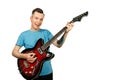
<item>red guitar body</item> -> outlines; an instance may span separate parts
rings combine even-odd
[[[37,58],[35,62],[33,63],[31,63],[24,59],[18,59],[18,67],[20,72],[25,79],[31,80],[37,77],[38,75],[39,77],[39,74],[41,71],[43,63],[47,60],[49,60],[53,58],[54,57],[54,53],[53,55],[52,53],[47,51],[47,49],[43,51],[42,51],[40,47],[44,44],[44,41],[41,39],[39,39],[36,44],[34,48],[32,48],[26,49],[22,51],[23,55],[25,53],[30,53],[31,52],[35,53],[35,54]]]

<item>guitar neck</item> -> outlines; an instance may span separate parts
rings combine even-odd
[[[61,29],[54,37],[41,47],[42,50],[45,50],[47,47],[51,45],[53,41],[59,37],[67,28],[68,27],[65,27]]]
[[[50,46],[52,42],[60,36],[67,28],[68,27],[63,27],[54,37],[41,47],[42,50],[44,50],[48,48],[48,46]],[[84,13],[73,18],[71,22],[70,20],[70,23],[73,23],[77,21],[81,21],[82,17],[87,16],[88,15],[88,11]]]

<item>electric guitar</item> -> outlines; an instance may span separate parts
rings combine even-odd
[[[21,74],[25,79],[30,80],[34,79],[38,76],[39,76],[40,73],[44,62],[48,60],[51,60],[54,56],[54,54],[48,51],[49,46],[51,45],[53,41],[59,37],[62,33],[66,31],[67,27],[63,27],[54,37],[53,35],[53,38],[46,43],[47,44],[44,44],[44,40],[43,39],[39,39],[34,47],[32,48],[25,49],[21,52],[22,54],[27,53],[31,53],[31,52],[36,54],[34,55],[38,58],[34,61],[36,62],[31,63],[29,62],[25,59],[18,59],[17,63],[18,65],[18,69]],[[86,11],[86,12],[80,15],[77,15],[79,16],[73,18],[71,22],[70,20],[70,23],[73,23],[77,21],[81,21],[81,20],[83,17],[88,15],[88,11]]]

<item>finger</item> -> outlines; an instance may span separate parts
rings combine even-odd
[[[30,56],[34,57],[36,54],[34,53],[30,53]]]
[[[28,62],[32,63],[35,62],[31,60]]]
[[[72,26],[75,24],[71,23]]]
[[[37,57],[33,58],[30,62],[32,63],[36,61]]]
[[[36,56],[34,59],[34,62],[37,58]]]

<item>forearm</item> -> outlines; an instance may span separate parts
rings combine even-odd
[[[12,53],[13,56],[17,58],[27,59],[26,58],[26,54],[20,53],[19,51],[13,50]]]
[[[59,40],[55,40],[53,43],[54,45],[60,48],[64,43],[69,32],[72,28],[73,27],[73,23],[67,23],[66,28],[67,26],[67,28],[63,35]]]
[[[58,47],[61,47],[64,43],[68,34],[68,32],[65,32],[61,38],[57,41]]]

